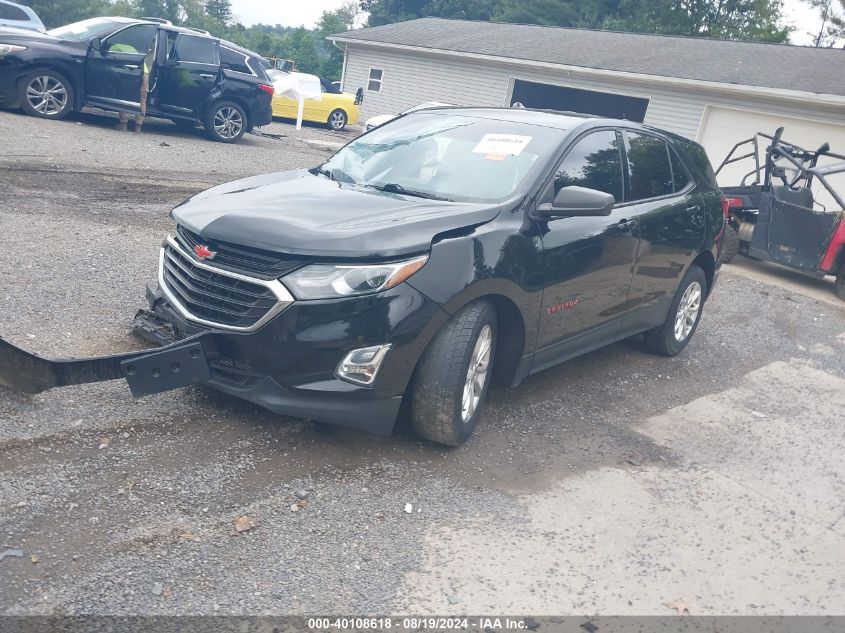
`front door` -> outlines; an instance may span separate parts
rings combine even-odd
[[[171,115],[190,118],[198,118],[200,110],[208,101],[212,93],[218,85],[220,73],[218,40],[211,38],[167,31],[165,37],[160,38],[163,49],[158,52],[159,66],[155,95],[156,109],[165,116]]]
[[[598,217],[564,217],[540,223],[544,253],[544,291],[538,345],[534,363],[535,369],[552,364],[561,358],[594,346],[596,341],[606,341],[621,332],[621,318],[627,308],[628,296],[638,239],[634,205],[623,205],[622,137],[620,133],[610,128],[592,132],[576,141],[563,158],[543,199],[552,200],[557,191],[566,186],[580,186],[612,194],[618,203],[610,215]]]
[[[143,60],[153,43],[158,27],[152,24],[136,24],[124,28],[101,40],[99,49],[92,48],[87,55],[86,68],[86,78],[87,102],[95,106],[133,110],[140,108],[140,92],[143,69]]]
[[[625,327],[642,328],[662,323],[670,303],[688,263],[703,242],[705,230],[705,203],[694,186],[694,181],[674,150],[662,138],[638,132],[626,132],[626,150],[630,181],[630,199],[636,206],[640,229],[640,242],[630,294],[632,313]]]

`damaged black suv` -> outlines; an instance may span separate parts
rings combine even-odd
[[[404,402],[416,431],[437,443],[459,445],[477,425],[491,381],[515,385],[528,375],[611,342],[644,332],[647,346],[665,355],[679,354],[692,338],[718,274],[724,218],[720,195],[703,148],[688,140],[631,122],[526,110],[445,108],[405,115],[352,141],[318,168],[258,176],[212,188],[173,209],[176,231],[162,244],[158,280],[147,288],[150,309],[137,320],[138,331],[168,347],[90,361],[78,371],[67,364],[60,380],[42,374],[42,387],[124,376],[137,396],[200,381],[280,413],[353,426],[377,433],[390,433]],[[52,363],[16,350],[16,362],[36,376]]]

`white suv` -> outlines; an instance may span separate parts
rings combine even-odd
[[[30,7],[15,3],[8,0],[0,0],[0,26],[8,26],[42,32],[46,30],[44,25],[38,16]]]

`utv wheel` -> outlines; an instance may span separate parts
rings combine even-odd
[[[330,113],[327,122],[327,127],[332,130],[337,131],[342,131],[345,127],[347,123],[347,116],[345,112],[339,108]]]
[[[411,421],[418,434],[440,444],[455,446],[462,444],[473,432],[486,399],[495,352],[497,322],[495,309],[489,302],[479,301],[470,304],[457,313],[436,336],[423,355],[417,370],[411,396]]]
[[[730,223],[726,223],[722,240],[722,246],[721,259],[722,263],[730,263],[739,252],[740,241],[737,229]]]
[[[840,269],[836,277],[835,282],[834,288],[835,294],[838,298],[845,301],[845,264]]]
[[[222,101],[214,104],[209,108],[204,121],[204,126],[207,133],[212,140],[228,143],[234,143],[241,139],[247,129],[247,118],[243,109],[236,103],[229,101]]]
[[[706,287],[706,278],[703,270],[698,265],[692,265],[686,273],[677,289],[670,306],[669,312],[663,325],[646,332],[644,338],[648,347],[658,353],[669,356],[674,356],[680,353],[687,345],[694,334],[700,320],[705,299]]]
[[[74,93],[71,83],[64,76],[51,70],[44,70],[31,73],[23,78],[18,84],[18,95],[21,108],[29,115],[43,118],[60,120],[65,118],[73,111]]]

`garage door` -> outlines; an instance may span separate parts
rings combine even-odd
[[[801,119],[766,113],[755,112],[726,108],[710,107],[699,140],[706,150],[715,169],[736,143],[752,136],[758,131],[771,135],[779,127],[785,127],[783,139],[807,149],[815,149],[826,142],[830,143],[831,150],[840,154],[845,154],[845,125],[839,125],[808,119]],[[754,167],[751,160],[728,166],[719,173],[719,184],[723,186],[738,185],[744,175]],[[840,196],[845,198],[845,174],[841,174],[830,179]],[[832,198],[818,186],[814,188],[819,201],[828,208],[833,208],[834,204]]]

